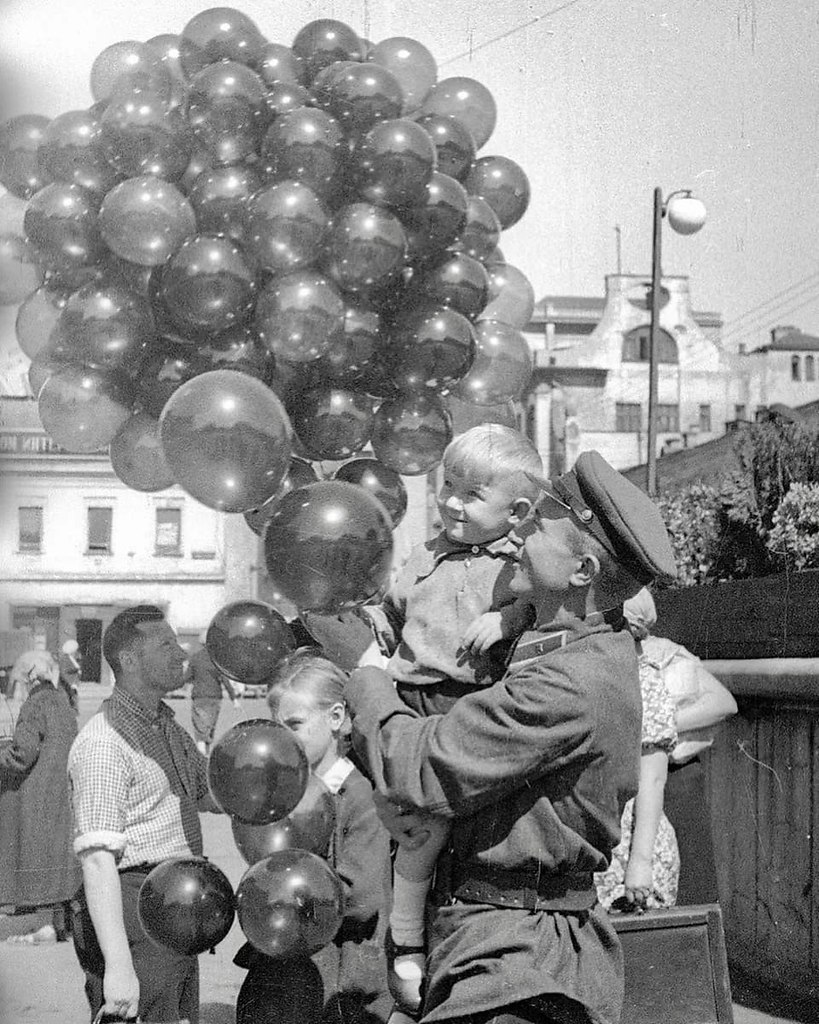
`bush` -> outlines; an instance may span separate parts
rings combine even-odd
[[[778,568],[798,571],[819,567],[819,483],[793,483],[779,504],[772,517],[772,524],[766,538],[766,544],[772,559]]]
[[[657,501],[670,537],[678,569],[676,586],[693,586],[704,582],[711,575],[719,552],[722,530],[722,503],[719,493],[714,487],[695,483],[676,493],[663,495]]]

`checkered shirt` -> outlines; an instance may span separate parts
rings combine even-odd
[[[120,870],[139,864],[153,864],[173,856],[202,854],[202,836],[197,802],[208,794],[206,759],[199,753],[191,737],[175,720],[170,707],[161,701],[157,713],[148,710],[126,691],[115,687],[112,695],[82,729],[70,749],[68,767],[75,827],[74,851],[78,854],[95,849],[107,849],[115,855]]]

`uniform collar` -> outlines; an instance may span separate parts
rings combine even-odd
[[[546,624],[534,630],[524,632],[511,652],[506,667],[517,669],[538,659],[549,653],[590,634],[622,629],[625,622],[622,615],[622,607],[611,610],[591,613],[583,618],[574,618],[557,629],[553,628],[555,624]]]

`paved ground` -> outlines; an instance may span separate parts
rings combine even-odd
[[[89,1017],[83,990],[83,980],[70,942],[36,947],[21,947],[1,941],[11,934],[28,932],[49,920],[48,915],[27,915],[16,917],[0,917],[0,1024],[85,1024]],[[244,940],[236,923],[213,955],[206,954],[201,957],[201,1024],[235,1024],[234,1004],[244,973],[232,964],[232,957]],[[734,1024],[791,1024],[795,1021],[813,1024],[815,1019],[792,1009],[783,1010],[768,993],[754,993],[748,985],[735,987],[735,998],[741,993],[742,1001],[734,1004]],[[205,853],[226,873],[235,888],[246,867],[234,844],[228,820],[223,816],[204,815]],[[225,701],[219,723],[219,732],[244,718],[264,717],[264,702],[250,699],[238,711]],[[101,698],[99,688],[83,686],[80,720],[82,724],[93,713]],[[189,701],[174,701],[173,705],[179,720],[190,728]],[[779,1016],[787,1011],[795,1016]]]

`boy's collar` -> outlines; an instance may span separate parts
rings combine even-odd
[[[436,563],[442,559],[452,554],[470,552],[474,554],[485,553],[492,555],[504,554],[511,555],[519,555],[520,546],[512,541],[508,534],[488,543],[479,545],[473,545],[451,540],[447,537],[445,532],[441,531],[436,540],[434,551]]]

